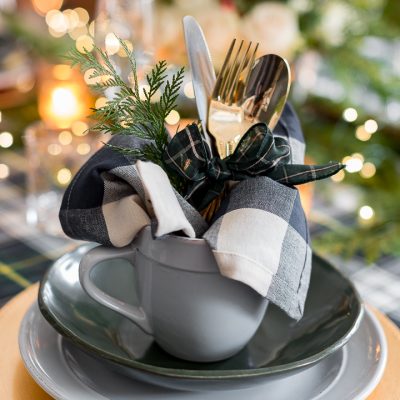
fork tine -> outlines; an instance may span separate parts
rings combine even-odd
[[[219,92],[221,87],[225,80],[225,75],[233,50],[237,39],[233,39],[226,55],[221,69],[216,81],[212,95],[212,98],[217,98]]]
[[[232,84],[227,97],[227,103],[231,105],[233,101],[234,103],[234,95],[236,92],[238,86],[241,79],[240,78],[243,71],[249,61],[249,59],[248,55],[250,54],[250,50],[252,46],[252,42],[249,42],[247,49],[244,54],[241,58],[240,63],[237,68],[234,76],[232,79]]]
[[[248,62],[247,67],[246,76],[244,80],[244,89],[246,89],[251,73],[252,69],[252,65],[253,67],[255,61],[256,55],[259,45],[259,43],[256,43],[256,45],[252,54]]]
[[[237,65],[240,60],[239,56],[241,52],[243,45],[244,41],[242,40],[237,51],[232,63],[229,66],[225,75],[224,85],[221,85],[220,96],[221,100],[224,101],[226,100],[226,96],[231,87],[233,83],[232,78]]]

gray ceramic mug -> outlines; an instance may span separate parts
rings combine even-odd
[[[177,357],[191,361],[204,362],[218,361],[230,357],[242,349],[255,333],[267,308],[268,301],[248,286],[240,282],[223,277],[220,273],[211,250],[203,239],[193,239],[170,235],[153,240],[150,229],[146,226],[132,245],[122,248],[110,248],[99,246],[89,251],[83,258],[80,264],[80,281],[87,294],[101,304],[129,318],[143,330],[153,336],[155,340],[164,350]],[[91,271],[100,262],[117,258],[127,259],[136,269],[140,306],[133,306],[108,295],[96,286],[91,279]]]

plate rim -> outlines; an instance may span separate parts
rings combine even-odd
[[[300,360],[285,364],[276,366],[257,368],[250,370],[224,370],[222,371],[196,370],[160,367],[149,364],[145,364],[135,360],[121,359],[109,352],[83,340],[62,323],[58,317],[48,308],[43,298],[44,285],[52,269],[56,263],[69,256],[72,252],[68,252],[52,264],[45,274],[40,283],[38,298],[39,309],[43,316],[57,332],[71,340],[82,349],[93,353],[98,356],[120,365],[149,373],[154,375],[182,379],[207,380],[244,379],[253,377],[264,376],[275,374],[284,373],[305,367],[315,363],[343,347],[355,333],[359,327],[364,315],[364,304],[353,282],[349,279],[335,266],[329,261],[314,252],[313,256],[332,269],[343,279],[347,281],[352,290],[355,295],[358,307],[358,314],[349,330],[338,340],[330,346],[313,355]],[[79,251],[88,244],[77,247],[73,252]]]
[[[34,301],[26,312],[24,317],[21,323],[18,338],[19,346],[22,360],[29,373],[40,387],[41,386],[45,391],[58,400],[69,400],[70,398],[60,384],[54,381],[55,387],[48,384],[47,380],[52,378],[34,361],[30,355],[29,346],[29,341],[26,334],[27,330],[28,322],[34,313],[41,313],[37,305]],[[368,307],[365,313],[366,324],[372,325],[378,341],[382,349],[380,360],[375,370],[373,379],[367,381],[367,385],[360,390],[352,400],[363,400],[374,390],[381,379],[387,363],[388,353],[388,343],[383,328],[378,320]],[[95,393],[93,399],[107,399],[100,393],[94,392],[87,386],[83,384],[82,390],[86,390],[86,394]],[[314,400],[322,400],[334,387],[331,388],[319,394]],[[53,334],[58,336],[57,341],[57,345],[62,337],[58,332],[54,330]],[[48,323],[45,319],[41,321]],[[48,326],[52,329],[51,325]]]

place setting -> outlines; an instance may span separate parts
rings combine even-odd
[[[25,315],[19,329],[19,349],[25,367],[36,383],[57,400],[85,399],[138,400],[175,399],[250,399],[365,400],[381,381],[387,363],[388,347],[383,328],[374,313],[364,304],[355,286],[339,269],[313,251],[308,224],[300,195],[301,185],[335,176],[345,168],[344,163],[328,161],[318,165],[304,163],[305,143],[300,123],[288,97],[292,80],[289,61],[275,54],[263,54],[259,43],[233,38],[217,74],[201,27],[193,16],[183,17],[183,31],[199,119],[167,131],[164,121],[174,108],[185,76],[185,69],[169,71],[167,61],[158,61],[146,75],[143,86],[134,52],[123,39],[116,37],[130,69],[128,82],[106,52],[95,45],[92,51],[72,49],[67,56],[72,66],[89,75],[89,86],[109,99],[92,109],[91,131],[104,134],[104,145],[83,164],[64,192],[58,218],[66,236],[87,242],[60,257],[50,266],[41,281],[38,296]]]

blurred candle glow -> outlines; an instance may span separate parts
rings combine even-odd
[[[81,76],[75,71],[71,70],[69,66],[61,65],[57,65],[50,68],[45,68],[47,72],[50,70],[50,74],[43,73],[43,77],[40,81],[38,101],[39,105],[39,113],[44,122],[51,127],[64,129],[69,128],[74,121],[83,119],[87,116],[91,103],[91,97]]]

